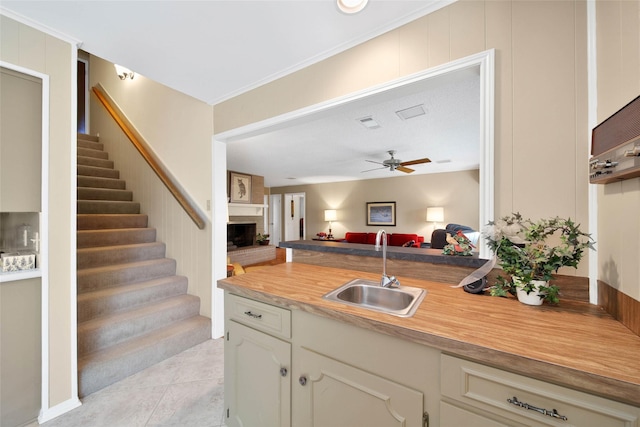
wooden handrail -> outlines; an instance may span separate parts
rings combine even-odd
[[[113,99],[99,83],[91,89],[93,92],[111,116],[123,131],[131,142],[171,193],[197,226],[200,230],[205,228],[206,220],[205,216],[164,165],[151,150],[149,145],[136,129],[121,109]]]

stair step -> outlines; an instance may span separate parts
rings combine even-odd
[[[176,275],[176,260],[168,258],[157,259],[141,261],[124,264],[112,265],[85,269],[77,271],[77,290],[78,294],[104,289],[111,287],[127,285],[153,279]]]
[[[83,157],[87,157],[100,159],[107,160],[109,159],[109,153],[102,150],[91,149],[93,148],[78,147],[77,150],[77,155]]]
[[[156,228],[131,228],[129,229],[115,229],[93,230],[81,230],[77,231],[77,249],[96,247],[135,244],[156,242]]]
[[[109,315],[83,322],[78,324],[78,355],[80,356],[106,348],[166,326],[174,322],[197,316],[199,312],[200,304],[200,298],[185,294],[168,298],[155,302],[139,306],[133,309]]]
[[[99,141],[99,137],[95,135],[88,134],[82,133],[77,133],[77,139],[80,140],[84,140],[88,141],[97,142]]]
[[[83,248],[77,250],[77,270],[92,268],[108,265],[121,264],[128,262],[134,262],[146,260],[164,258],[166,251],[166,246],[163,242],[153,242],[149,243],[135,244]]]
[[[188,278],[176,275],[176,260],[166,258],[166,244],[156,241],[156,229],[148,227],[148,216],[140,213],[140,204],[133,201],[133,194],[127,188],[98,138],[90,135],[78,134],[77,153],[77,249],[76,277],[77,301],[78,385],[80,396],[84,397],[113,383],[211,338],[211,320],[199,315],[200,298],[188,294]]]
[[[183,351],[205,341],[211,337],[211,320],[202,316],[196,316],[177,323],[169,327],[154,331],[138,339],[125,342],[107,349],[86,355],[78,359],[79,375],[79,391],[80,397],[84,397],[92,393]]]
[[[126,181],[119,179],[108,178],[91,176],[80,176],[80,174],[77,178],[77,186],[84,188],[84,187],[91,188],[102,188],[119,189],[123,190],[126,189]]]
[[[77,189],[77,199],[82,201],[91,200],[120,201],[133,201],[133,193],[129,190],[97,188],[81,187]]]
[[[86,148],[90,149],[103,151],[104,149],[104,144],[102,143],[88,140],[78,139],[77,142],[77,147],[80,148]]]
[[[145,214],[77,214],[77,230],[91,230],[114,229],[139,228],[147,228],[148,224],[148,216]]]
[[[98,167],[112,169],[114,168],[114,160],[97,159],[92,157],[86,157],[78,155],[77,158],[77,163],[78,165]]]
[[[170,276],[137,283],[90,292],[78,295],[77,302],[77,319],[79,323],[110,314],[133,308],[140,305],[157,301],[169,297],[186,294],[188,286],[188,279],[183,276]]]
[[[77,200],[77,213],[82,214],[136,214],[140,213],[140,205],[138,202],[126,201],[114,201],[92,200]]]
[[[83,165],[78,164],[77,169],[77,175],[82,176],[91,176],[109,178],[119,179],[120,175],[119,171],[112,168],[106,168],[93,166]]]

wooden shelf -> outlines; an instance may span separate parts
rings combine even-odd
[[[262,216],[264,211],[265,205],[261,204],[248,204],[228,203],[229,216]]]

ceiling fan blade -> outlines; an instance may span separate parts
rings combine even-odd
[[[385,165],[381,162],[370,160],[365,159],[365,161],[372,163],[383,165]]]
[[[396,166],[396,170],[407,173],[411,173],[415,171],[413,169],[402,166],[398,166],[397,168]]]
[[[361,171],[361,173],[369,172],[372,171],[381,169],[385,169],[387,167],[385,166],[383,167],[377,168]]]
[[[428,158],[424,158],[422,159],[418,159],[410,161],[407,161],[400,163],[400,166],[406,166],[419,164],[428,163],[432,161]]]

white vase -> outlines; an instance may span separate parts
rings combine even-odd
[[[516,286],[517,297],[520,302],[529,305],[542,305],[546,293],[541,293],[537,290],[541,287],[548,287],[549,283],[548,281],[538,280],[531,280],[531,282],[534,286],[534,290],[528,293],[522,289],[523,285],[519,278],[513,276],[513,281]]]

